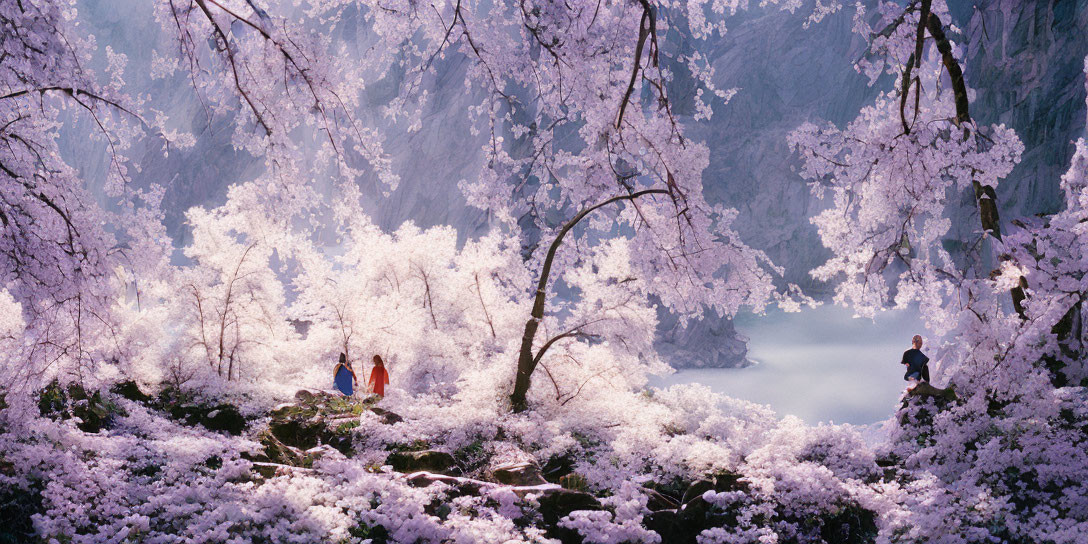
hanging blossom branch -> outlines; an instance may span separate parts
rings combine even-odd
[[[21,304],[32,346],[27,353],[25,377],[43,376],[60,361],[75,361],[74,371],[80,376],[84,366],[103,358],[82,340],[93,336],[114,337],[109,308],[115,288],[114,271],[119,267],[135,273],[152,265],[160,254],[151,248],[135,259],[122,247],[139,232],[157,228],[149,222],[158,206],[156,190],[133,191],[129,185],[128,160],[124,155],[132,142],[150,129],[139,113],[139,102],[122,93],[116,78],[125,59],[106,50],[114,81],[104,86],[83,68],[89,60],[87,39],[81,36],[56,4],[28,0],[0,2],[0,137],[0,281]],[[110,161],[102,188],[107,197],[115,198],[120,212],[106,212],[90,194],[88,184],[64,161],[57,143],[58,127],[67,120],[65,106],[75,104],[75,112],[88,115],[105,142]],[[107,223],[126,226],[107,230]]]
[[[921,93],[921,80],[917,77],[911,78],[914,66],[922,57],[926,32],[933,38],[943,66],[948,74],[952,89],[956,112],[953,122],[960,129],[965,140],[971,137],[972,120],[969,111],[969,100],[962,70],[953,52],[952,46],[945,33],[943,24],[939,16],[931,11],[932,0],[920,0],[909,5],[899,17],[880,34],[884,35],[895,30],[894,25],[902,24],[907,13],[917,9],[919,16],[915,41],[915,50],[905,64],[900,91],[900,115],[904,134],[908,135],[917,118]],[[996,190],[990,185],[983,185],[976,180],[971,181],[983,231],[999,241],[1003,238],[997,204]],[[1025,297],[1026,278],[1021,277],[1017,285],[1009,291],[1017,314],[1026,319],[1022,303]],[[905,112],[912,81],[914,85],[914,118],[909,124]],[[1000,259],[1008,259],[1009,255],[1005,254]]]
[[[384,153],[380,137],[376,131],[366,128],[356,114],[365,83],[356,69],[339,60],[328,39],[304,31],[302,24],[271,15],[254,2],[245,2],[242,8],[222,0],[199,0],[183,3],[176,0],[166,0],[157,4],[157,17],[165,30],[173,36],[180,58],[188,68],[188,78],[203,103],[229,110],[229,99],[236,97],[249,115],[236,116],[235,146],[265,158],[281,189],[296,185],[305,163],[311,162],[315,172],[331,162],[339,172],[338,182],[347,195],[356,195],[355,182],[364,173],[357,165],[362,161],[367,162],[388,190],[395,189],[399,181]],[[322,151],[316,155],[305,153],[291,135],[315,117],[322,140],[316,142]],[[204,45],[207,40],[215,45],[210,48]],[[283,196],[293,191],[278,191]]]
[[[804,158],[803,176],[810,180],[813,193],[820,197],[831,190],[836,206],[813,220],[834,257],[812,273],[825,281],[844,273],[847,280],[836,287],[837,299],[869,313],[887,302],[894,285],[897,304],[926,299],[937,305],[931,294],[951,292],[964,280],[987,277],[989,268],[959,270],[940,243],[952,225],[945,218],[946,194],[952,187],[974,191],[982,229],[980,241],[966,245],[969,252],[979,251],[981,239],[1002,240],[994,186],[1016,165],[1023,148],[1015,134],[1004,126],[991,127],[986,135],[977,130],[968,110],[967,91],[962,72],[941,19],[947,17],[946,5],[920,0],[903,7],[880,4],[880,32],[872,32],[861,9],[855,19],[855,30],[871,40],[868,54],[856,66],[874,82],[881,73],[898,73],[900,77],[895,93],[866,108],[845,130],[806,124],[790,136],[790,145]],[[882,274],[893,261],[902,269],[893,285]],[[1022,286],[1011,289],[1014,305],[1021,314]],[[942,71],[947,72],[951,87],[941,86]],[[943,306],[934,306],[933,313],[947,316]],[[913,91],[914,109],[908,113],[907,103]],[[934,46],[926,48],[927,34]]]

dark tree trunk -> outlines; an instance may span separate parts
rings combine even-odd
[[[512,410],[516,413],[524,411],[528,408],[526,397],[531,383],[531,377],[539,361],[533,352],[533,341],[544,313],[546,298],[546,290],[554,258],[566,234],[585,217],[594,211],[611,203],[624,200],[633,200],[649,194],[668,194],[668,189],[649,189],[611,198],[584,209],[563,225],[549,249],[541,270],[530,318],[526,324],[519,353],[517,372],[513,391],[510,397]]]
[[[964,138],[970,137],[969,130],[964,125],[971,122],[969,110],[969,102],[962,70],[954,56],[951,45],[944,31],[943,24],[938,16],[929,11],[930,0],[923,0],[921,9],[924,19],[920,21],[918,50],[921,50],[921,42],[924,37],[921,27],[923,21],[931,35],[942,58],[942,63],[948,72],[954,94],[957,115],[954,122],[964,130]],[[1002,236],[996,193],[992,186],[984,186],[976,180],[972,180],[973,189],[983,231],[1000,241]],[[1020,277],[1017,286],[1009,290],[1015,311],[1023,319],[1027,319],[1023,303],[1027,296],[1027,283],[1025,277]],[[1006,255],[998,258],[1008,258]]]

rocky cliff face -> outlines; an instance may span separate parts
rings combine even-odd
[[[981,1],[973,8],[958,6],[957,18],[964,23],[967,40],[967,81],[977,92],[971,106],[972,114],[981,124],[1003,123],[1015,129],[1026,148],[1021,162],[997,189],[1004,218],[1041,213],[1054,213],[1064,206],[1058,180],[1068,168],[1073,151],[1073,141],[1085,132],[1085,92],[1083,70],[1088,50],[1088,0],[1075,0],[1026,2],[1014,0]]]

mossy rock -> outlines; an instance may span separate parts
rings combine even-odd
[[[479,473],[489,464],[491,455],[486,445],[486,440],[482,439],[477,439],[453,452],[454,456],[466,474]]]
[[[539,504],[538,511],[543,521],[543,526],[548,537],[558,539],[564,543],[579,543],[583,540],[576,531],[558,527],[559,520],[575,511],[594,511],[605,509],[598,499],[588,493],[560,488],[546,490],[537,500]]]
[[[576,472],[565,475],[559,479],[559,485],[565,489],[576,491],[589,492],[589,484],[587,479],[582,475]]]
[[[184,404],[172,406],[169,410],[170,416],[176,420],[183,421],[189,425],[200,425],[211,431],[222,432],[235,436],[241,435],[245,429],[247,422],[245,418],[235,406],[228,404],[207,405],[203,404]]]
[[[274,418],[269,424],[269,430],[277,439],[287,445],[304,450],[315,447],[320,444],[322,435],[326,433],[327,428],[323,419],[296,416],[284,419]]]
[[[388,425],[392,425],[403,421],[403,418],[399,415],[390,411],[377,407],[371,407],[370,411],[382,418],[383,422]]]
[[[317,395],[322,394],[322,392],[314,390],[300,390],[296,392],[295,397],[296,400],[302,402],[309,402],[313,400]]]
[[[336,414],[342,417],[327,416],[310,406],[287,405],[276,408],[271,414],[269,429],[277,439],[290,446],[305,450],[325,444],[331,445],[342,453],[348,455],[353,451],[354,435],[359,425],[358,417],[348,414]]]
[[[923,381],[918,383],[913,387],[908,390],[908,396],[924,396],[940,398],[947,402],[953,402],[957,400],[957,396],[952,386],[945,388],[938,388],[933,386],[927,382]]]
[[[372,408],[377,401],[375,397],[361,399],[328,392],[311,390],[299,390],[295,396],[296,402],[291,404],[283,405],[272,413],[272,417],[294,415],[298,415],[308,417],[346,415],[359,416],[365,411]]]
[[[111,387],[111,392],[126,399],[144,404],[149,404],[153,399],[153,397],[144,393],[135,381],[131,380],[127,380],[118,383]]]
[[[502,484],[514,486],[535,486],[548,483],[541,474],[540,469],[535,463],[527,462],[511,463],[495,466],[488,471],[490,480]]]
[[[258,455],[243,454],[244,458],[255,462],[270,463],[300,467],[312,467],[312,460],[303,451],[285,444],[279,440],[267,429],[257,435],[256,440],[264,447]]]
[[[78,428],[86,433],[97,433],[114,425],[117,417],[127,415],[125,411],[108,397],[102,395],[101,391],[88,392],[84,387],[76,383],[69,384],[65,389],[55,380],[39,393],[39,411],[42,416],[62,420],[74,417],[79,419]]]
[[[422,439],[417,439],[409,443],[395,443],[387,444],[385,448],[387,451],[394,452],[418,452],[427,450],[431,448],[431,443]]]
[[[67,412],[68,406],[68,396],[65,391],[55,379],[39,392],[38,406],[40,415],[54,419],[66,419],[68,416]]]

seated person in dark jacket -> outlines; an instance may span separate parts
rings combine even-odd
[[[921,335],[915,335],[912,340],[913,348],[903,353],[902,364],[907,367],[904,377],[905,380],[923,381],[928,382],[930,381],[928,365],[929,358],[920,351],[923,343]]]

